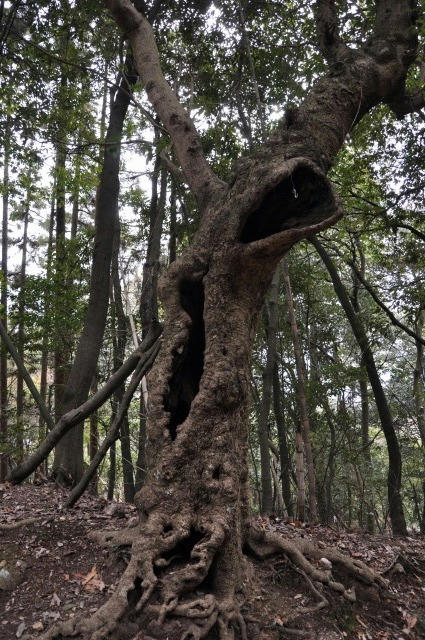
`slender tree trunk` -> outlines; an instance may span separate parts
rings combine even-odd
[[[64,303],[65,290],[63,284],[65,280],[66,261],[65,214],[65,187],[66,153],[61,144],[57,149],[55,172],[55,182],[56,188],[55,201],[55,255],[54,278],[54,306],[55,310],[54,317],[54,382],[55,422],[59,420],[63,413],[63,396],[67,371],[69,347],[66,331],[63,321],[63,310],[67,307]]]
[[[304,522],[306,518],[305,507],[306,496],[305,485],[304,450],[304,446],[302,434],[301,425],[297,423],[295,446],[296,476],[297,491],[296,512],[297,518],[302,522]]]
[[[77,155],[75,161],[75,172],[73,180],[72,197],[72,204],[71,227],[70,235],[71,241],[75,239],[77,234],[78,226],[79,215],[80,193],[81,169],[81,164],[80,155]],[[80,138],[78,138],[78,142]]]
[[[114,441],[111,446],[109,452],[109,460],[108,483],[107,498],[111,501],[114,497],[116,477],[116,441]],[[111,422],[115,420],[116,410],[115,408],[115,414],[113,409],[111,417]]]
[[[170,197],[170,213],[169,236],[169,264],[175,261],[177,255],[176,251],[177,243],[177,210],[176,191],[176,187],[173,182],[171,186]]]
[[[167,190],[167,173],[164,168],[160,170],[160,190],[159,199],[156,198],[155,169],[152,190],[149,237],[146,258],[143,269],[143,277],[140,304],[140,313],[142,324],[142,334],[144,338],[149,331],[151,324],[158,322],[158,304],[157,299],[158,291],[159,263],[161,251],[161,239],[165,210],[165,206]]]
[[[329,524],[334,515],[333,492],[333,484],[335,476],[336,439],[336,434],[335,425],[329,410],[328,415],[328,423],[330,435],[330,442],[328,458],[328,470],[325,484],[326,516],[325,524]]]
[[[167,190],[167,175],[165,169],[161,167],[160,157],[157,153],[152,176],[152,186],[149,219],[149,234],[146,258],[143,269],[143,277],[140,304],[140,313],[142,328],[142,336],[146,337],[153,323],[158,323],[158,290],[159,262],[161,250],[161,240],[165,210],[165,206]],[[136,470],[136,490],[139,490],[143,483],[146,475],[146,464],[145,447],[146,443],[147,397],[147,382],[145,377],[142,381],[142,390],[140,396],[138,447],[138,452]],[[169,253],[169,259],[170,263],[176,259],[176,191],[173,185],[171,192],[171,199]],[[160,176],[160,191],[158,199],[158,180]],[[155,139],[158,143],[158,133],[155,129]]]
[[[91,272],[89,300],[83,328],[64,394],[62,411],[65,413],[86,401],[95,372],[103,338],[108,308],[110,268],[115,225],[118,218],[119,171],[122,130],[130,99],[131,88],[138,78],[132,70],[126,73],[121,79],[119,87],[111,95],[111,105],[103,165],[96,197],[94,249]],[[59,441],[55,451],[54,473],[58,474],[61,469],[65,469],[73,486],[83,475],[83,425],[77,425]],[[127,69],[131,66],[131,61],[128,57],[126,61]]]
[[[425,467],[425,390],[424,377],[425,373],[424,368],[424,348],[422,343],[416,340],[416,361],[414,373],[414,380],[413,389],[418,428],[420,436],[424,460],[424,469]],[[415,329],[417,334],[422,338],[425,319],[425,308],[420,308]],[[422,515],[420,519],[420,527],[421,533],[425,533],[425,476],[422,482],[423,504]]]
[[[140,393],[139,406],[139,425],[137,457],[135,479],[135,492],[139,491],[143,484],[146,476],[146,459],[145,455],[146,439],[146,422],[147,416],[145,403],[142,392]]]
[[[40,396],[46,405],[48,388],[47,381],[49,354],[49,350],[51,327],[51,298],[47,289],[44,295],[44,308],[42,328],[43,328],[41,354],[40,375]],[[54,182],[53,187],[51,205],[46,262],[46,272],[45,276],[46,282],[50,281],[52,274],[52,265],[53,237],[55,218],[55,195],[56,187]],[[38,437],[39,446],[46,436],[46,424],[41,412],[39,415]],[[46,457],[43,464],[43,471],[46,477],[48,473],[48,458]]]
[[[283,267],[283,276],[290,322],[297,374],[297,386],[301,427],[301,431],[303,439],[307,466],[307,472],[309,491],[308,495],[309,499],[309,515],[310,519],[313,523],[317,522],[318,517],[317,512],[317,504],[316,483],[314,463],[311,440],[311,434],[306,392],[305,385],[305,372],[294,305],[288,267],[287,260],[283,259],[282,263]],[[298,446],[297,447],[297,455],[299,455]]]
[[[334,514],[333,497],[333,484],[335,476],[336,438],[336,431],[333,414],[328,400],[327,391],[322,382],[319,365],[319,359],[316,344],[316,336],[311,345],[310,353],[312,366],[315,370],[315,384],[316,394],[319,398],[319,403],[323,408],[329,430],[330,438],[327,463],[323,481],[320,502],[322,513],[321,521],[325,524],[329,524]]]
[[[119,271],[119,261],[118,261],[120,242],[120,227],[118,219],[117,221],[114,242],[111,273],[113,293],[113,302],[114,310],[113,317],[115,318],[116,326],[115,338],[113,342],[113,359],[114,371],[118,370],[124,360],[128,329],[127,322],[122,302],[122,295]],[[121,454],[123,475],[124,493],[124,497],[127,502],[133,502],[135,493],[134,480],[134,472],[131,453],[129,425],[128,416],[126,411],[120,426]],[[117,389],[114,395],[115,401],[119,407],[121,403],[125,392],[124,384]]]
[[[406,535],[407,531],[401,495],[402,462],[400,449],[390,409],[379,376],[372,351],[364,328],[360,318],[355,312],[346,290],[331,258],[317,239],[311,239],[325,265],[331,277],[336,294],[344,310],[360,349],[374,396],[377,408],[387,445],[389,461],[388,478],[388,492],[389,512],[394,535]]]
[[[261,514],[268,515],[272,513],[273,509],[272,476],[269,442],[269,417],[272,399],[273,377],[273,372],[276,361],[276,347],[278,312],[279,274],[277,270],[273,278],[270,288],[268,303],[268,310],[266,305],[265,315],[266,317],[266,363],[263,371],[262,380],[263,381],[262,392],[258,421],[258,434],[260,447],[261,467]]]
[[[282,494],[288,517],[293,518],[293,508],[290,483],[290,476],[291,462],[287,439],[286,425],[282,399],[282,394],[280,382],[278,365],[276,361],[273,372],[273,394],[274,412],[276,421],[279,445],[280,462],[281,470],[281,476]]]
[[[30,199],[30,191],[28,190],[24,209],[21,269],[19,281],[20,287],[18,305],[18,314],[19,322],[17,348],[20,359],[24,363],[25,333],[25,326],[26,288],[27,245]],[[18,370],[17,377],[16,413],[17,431],[17,459],[19,464],[23,460],[24,454],[23,434],[24,412],[24,382],[22,374]]]
[[[361,400],[361,438],[364,466],[364,481],[365,485],[364,490],[363,502],[366,509],[366,526],[369,533],[374,533],[374,507],[373,486],[372,463],[369,438],[369,408],[368,385],[363,372],[367,371],[362,357],[361,366],[361,374],[359,379],[359,383]]]
[[[7,310],[8,296],[8,217],[9,195],[9,163],[10,159],[11,131],[10,117],[7,117],[5,135],[3,150],[3,180],[2,203],[2,253],[1,270],[0,293],[0,319],[2,320],[6,333],[8,326],[8,314]],[[6,477],[8,469],[8,374],[7,351],[5,345],[1,342],[0,349],[0,459],[0,482],[4,481]]]
[[[98,424],[98,412],[96,409],[90,416],[89,454],[89,458],[90,462],[92,462],[98,450],[99,439]],[[98,492],[98,476],[96,471],[92,478],[90,483],[91,491],[96,496]],[[93,393],[96,393],[98,389],[97,376],[95,374],[92,385],[92,389]]]
[[[360,362],[360,367],[361,371],[359,379],[359,383],[361,400],[361,438],[363,458],[363,489],[361,499],[362,527],[363,525],[363,513],[366,508],[366,525],[367,529],[370,533],[374,533],[374,510],[373,487],[372,465],[369,438],[369,404],[367,380],[365,376],[366,369],[363,355]],[[361,311],[359,301],[359,292],[360,282],[353,268],[353,282],[352,303],[354,311],[359,315]],[[364,254],[361,247],[360,240],[356,237],[356,244],[360,258],[360,276],[364,281],[365,275],[365,263]]]

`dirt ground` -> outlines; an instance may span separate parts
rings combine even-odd
[[[63,491],[50,485],[0,486],[0,640],[35,639],[55,621],[76,615],[88,615],[104,602],[115,586],[127,560],[123,549],[102,550],[89,537],[89,532],[104,528],[113,529],[123,528],[136,523],[134,507],[84,496],[73,510],[64,510],[63,505],[66,495]],[[306,537],[324,546],[330,546],[365,562],[380,572],[393,567],[386,575],[390,581],[388,591],[379,593],[355,584],[357,601],[353,604],[324,589],[329,607],[309,614],[304,612],[318,603],[303,576],[294,571],[281,556],[265,562],[250,557],[245,588],[247,598],[242,610],[247,623],[249,640],[281,640],[298,637],[321,640],[330,640],[342,638],[365,640],[391,640],[425,638],[425,539],[415,536],[403,539],[319,526],[307,527],[296,523],[262,520],[261,525],[275,530],[290,538]],[[26,525],[12,529],[15,522],[29,520]]]

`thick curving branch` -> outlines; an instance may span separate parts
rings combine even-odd
[[[227,187],[216,175],[208,164],[203,151],[199,135],[191,118],[179,101],[176,95],[166,80],[162,72],[158,50],[152,28],[145,16],[136,9],[130,0],[105,0],[107,5],[116,21],[130,41],[137,71],[145,87],[148,98],[174,143],[175,150],[187,181],[201,208],[205,206],[212,198],[223,193]]]

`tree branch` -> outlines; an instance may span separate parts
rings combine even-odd
[[[8,481],[16,484],[22,481],[31,474],[48,455],[65,434],[74,426],[80,423],[103,404],[137,366],[141,360],[148,361],[155,350],[161,331],[156,328],[143,341],[139,348],[135,350],[116,372],[112,375],[102,388],[81,405],[65,414],[48,434],[43,442],[35,452],[8,474]]]
[[[410,93],[406,92],[388,103],[390,107],[398,119],[401,119],[408,114],[417,112],[425,107],[425,93],[424,89],[419,89]]]
[[[71,492],[65,504],[68,507],[72,507],[82,495],[99,465],[110,447],[119,436],[119,431],[123,420],[126,414],[132,398],[139,384],[143,377],[150,369],[158,353],[160,344],[158,340],[149,351],[150,355],[140,360],[134,372],[131,380],[121,402],[115,419],[106,435],[104,440],[95,455],[88,468],[79,482]]]
[[[131,44],[136,68],[143,83],[149,100],[168,132],[174,144],[177,156],[191,190],[197,200],[200,207],[204,208],[209,201],[227,188],[226,184],[218,178],[207,163],[201,144],[200,138],[192,120],[179,101],[176,95],[164,77],[160,63],[159,54],[151,25],[143,14],[138,12],[129,0],[105,0],[107,5],[116,21],[123,30]]]
[[[425,345],[425,339],[420,336],[402,322],[398,320],[388,307],[380,299],[373,288],[365,279],[353,261],[348,261],[348,263],[353,270],[356,276],[361,283],[371,296],[377,305],[386,313],[392,324],[398,327],[410,336],[416,341],[424,345]]]
[[[51,429],[54,427],[54,422],[45,404],[32,379],[20,357],[1,320],[0,321],[0,335],[7,349],[12,357],[30,392],[48,428]]]
[[[185,177],[181,170],[172,161],[166,154],[165,150],[159,151],[159,156],[163,165],[175,179],[179,183],[185,183]]]

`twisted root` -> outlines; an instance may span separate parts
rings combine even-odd
[[[164,625],[167,618],[172,617],[186,618],[189,622],[182,635],[182,640],[200,640],[208,635],[214,626],[218,628],[220,640],[234,640],[234,626],[239,628],[240,638],[247,640],[246,627],[235,599],[227,594],[222,598],[209,593],[188,601],[187,597],[196,590],[207,576],[216,555],[226,539],[226,527],[217,518],[213,521],[205,522],[198,528],[197,537],[193,538],[194,527],[197,523],[183,514],[173,525],[171,531],[165,518],[155,518],[144,524],[143,532],[139,528],[116,532],[101,532],[95,536],[103,545],[112,546],[132,545],[132,557],[112,596],[89,619],[75,618],[56,624],[42,636],[42,640],[53,640],[59,637],[82,635],[93,640],[103,640],[115,630],[120,620],[131,612],[145,612],[156,619],[159,626]],[[180,556],[179,544],[184,543],[191,545],[192,537],[194,541],[188,558]],[[157,604],[152,602],[154,592],[161,594],[161,602]]]
[[[143,531],[138,528],[114,533],[108,532],[101,536],[102,543],[115,546],[132,543],[132,556],[111,598],[89,619],[74,618],[56,625],[43,636],[43,640],[53,640],[58,637],[83,635],[91,640],[103,640],[113,633],[121,620],[126,620],[128,615],[143,611],[149,620],[156,620],[156,628],[162,628],[170,618],[185,618],[187,622],[180,640],[201,640],[207,637],[213,628],[217,629],[220,640],[234,640],[236,631],[238,639],[248,640],[246,626],[235,597],[235,583],[231,580],[223,587],[219,577],[208,593],[202,593],[214,559],[223,554],[228,531],[219,517],[200,523],[185,513],[174,521],[171,528],[165,516],[154,517],[143,525]],[[286,539],[273,532],[259,529],[251,523],[246,530],[245,543],[260,559],[282,552],[288,560],[289,565],[303,577],[317,602],[314,606],[298,610],[296,616],[310,614],[328,606],[328,600],[317,588],[317,583],[323,584],[352,602],[356,599],[354,588],[348,588],[333,577],[331,570],[317,568],[313,562],[324,557],[348,575],[366,584],[378,588],[387,586],[386,579],[359,560],[350,558],[331,548],[318,548],[310,541],[303,539],[295,541]],[[142,636],[136,634],[134,640]]]
[[[314,611],[327,605],[327,601],[315,588],[313,582],[318,582],[341,594],[344,598],[351,602],[355,602],[356,598],[354,587],[347,589],[342,583],[334,579],[331,570],[325,570],[316,568],[309,558],[316,560],[324,558],[343,569],[345,573],[359,581],[371,586],[380,587],[386,589],[388,585],[387,580],[360,560],[351,558],[330,547],[320,548],[310,541],[302,539],[296,541],[288,540],[273,532],[260,529],[251,524],[247,538],[247,544],[258,557],[265,558],[279,552],[284,553],[289,559],[294,567],[301,572],[308,582],[309,586],[319,597],[320,603],[312,610]]]

